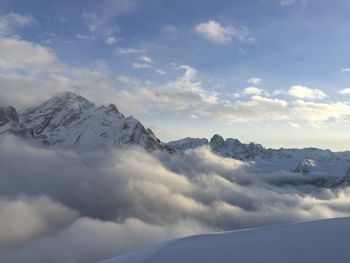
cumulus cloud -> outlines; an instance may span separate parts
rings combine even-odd
[[[349,206],[350,190],[346,188],[333,189],[319,188],[312,185],[309,177],[284,171],[266,174],[253,172],[253,163],[246,163],[236,160],[217,156],[206,147],[190,150],[180,155],[171,155],[161,152],[149,153],[137,148],[133,148],[108,152],[97,152],[81,153],[72,151],[48,149],[28,144],[11,137],[0,137],[0,164],[1,168],[0,181],[0,229],[3,234],[0,239],[0,262],[63,262],[93,262],[148,245],[180,236],[214,231],[235,229],[301,220],[349,215],[350,211]]]
[[[309,88],[304,86],[296,85],[298,86],[293,86],[288,90],[288,94],[291,96],[302,99],[322,99],[326,97],[327,96],[322,90]]]
[[[22,15],[14,13],[10,13],[8,14],[0,15],[0,35],[6,35],[11,34],[16,30],[14,29],[25,27],[33,24],[37,21],[32,16],[28,15]]]
[[[211,105],[217,104],[219,99],[217,94],[213,91],[209,91],[204,88],[201,82],[197,80],[197,70],[194,68],[187,65],[183,65],[178,68],[183,71],[183,74],[175,80],[167,82],[162,85],[154,86],[147,85],[140,88],[134,92],[130,92],[126,91],[122,93],[120,101],[126,100],[136,105],[141,103],[143,106],[143,111],[152,112],[157,108],[162,110],[163,113],[180,114],[190,111],[196,112],[199,111],[204,110]]]
[[[257,95],[253,95],[249,101],[236,101],[227,104],[223,107],[217,109],[217,111],[213,111],[211,114],[216,114],[222,118],[227,120],[231,120],[237,122],[262,121],[266,119],[273,120],[284,120],[289,118],[287,114],[287,108],[288,104],[285,100],[265,98]]]
[[[322,122],[330,120],[334,120],[339,121],[344,120],[349,118],[349,113],[350,108],[349,104],[341,102],[329,103],[306,102],[301,100],[297,100],[299,101],[294,102],[294,106],[291,111],[292,116],[296,119],[300,119],[305,120],[312,122]]]
[[[49,49],[37,44],[34,44],[29,42],[14,38],[0,38],[0,69],[26,69],[34,67],[35,68],[43,68],[51,65],[57,61],[56,57]]]
[[[221,25],[220,23],[214,20],[209,20],[209,21],[197,25],[195,28],[196,33],[200,35],[204,38],[215,43],[220,44],[228,44],[232,42],[232,41],[236,39],[243,42],[252,42],[255,40],[251,37],[247,28],[243,26],[238,29],[230,25],[226,26]]]
[[[243,92],[246,95],[261,95],[262,91],[263,90],[255,87],[248,87],[244,89]]]

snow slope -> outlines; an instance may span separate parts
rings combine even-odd
[[[343,263],[350,263],[350,254],[348,245],[350,241],[350,218],[340,218],[338,219],[330,219],[311,222],[290,224],[236,231],[193,236],[172,240],[159,245],[103,261],[102,263],[195,263],[211,263],[215,262],[226,263]]]

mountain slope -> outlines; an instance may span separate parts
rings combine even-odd
[[[194,236],[169,241],[154,247],[149,248],[103,261],[102,263],[176,263],[191,263],[195,262],[206,263],[218,262],[223,263],[230,263],[234,262],[243,263],[260,263],[264,262],[273,263],[321,263],[348,263],[350,259],[348,248],[348,244],[350,241],[350,218],[340,218],[301,223],[282,225],[253,229],[235,231]]]
[[[52,147],[56,147],[87,150],[105,147],[118,147],[124,145],[139,145],[148,150],[160,149],[164,147],[155,136],[151,130],[147,129],[136,119],[132,117],[126,117],[118,111],[115,105],[111,104],[107,107],[103,106],[97,107],[93,103],[82,97],[70,92],[64,92],[55,95],[47,101],[37,106],[22,111],[13,122],[17,121],[17,124],[24,130],[30,130],[35,141]]]

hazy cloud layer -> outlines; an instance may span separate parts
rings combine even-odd
[[[81,154],[76,152],[46,149],[24,143],[12,137],[1,137],[0,142],[0,230],[3,234],[0,239],[0,262],[16,262],[25,260],[31,262],[93,262],[148,245],[179,236],[215,231],[235,229],[286,222],[349,215],[349,192],[348,188],[331,190],[313,187],[306,176],[285,172],[278,172],[270,174],[257,174],[250,172],[249,164],[236,160],[218,157],[205,147],[174,156],[159,152],[151,154],[137,148],[111,152],[93,152]],[[298,182],[294,185],[289,185],[290,181]]]

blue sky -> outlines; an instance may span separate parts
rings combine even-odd
[[[133,114],[154,130],[162,140],[178,139],[184,136],[209,137],[214,133],[219,133],[227,137],[236,137],[246,142],[255,141],[271,147],[291,147],[314,146],[341,150],[350,148],[348,131],[350,112],[349,96],[350,63],[348,49],[350,38],[350,2],[343,0],[330,1],[320,0],[184,1],[148,0],[58,1],[35,0],[31,1],[1,0],[0,7],[0,78],[1,103],[24,107],[34,104],[58,91],[69,90],[79,93],[98,103],[114,102],[126,115]]]

